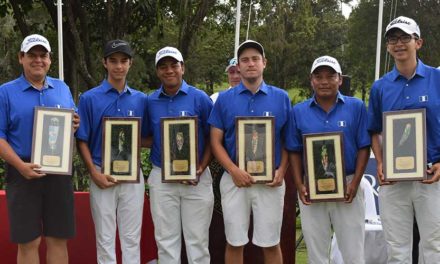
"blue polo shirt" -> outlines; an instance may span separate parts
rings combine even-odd
[[[290,151],[299,152],[303,152],[303,135],[313,133],[336,132],[343,132],[343,145],[345,168],[346,175],[354,174],[356,166],[357,154],[359,149],[371,146],[370,137],[367,128],[367,113],[365,104],[360,100],[356,98],[342,95],[338,92],[336,104],[331,109],[328,113],[321,108],[316,101],[314,96],[307,100],[294,106],[291,111],[287,134],[286,135],[286,149]]]
[[[419,59],[414,77],[409,80],[402,76],[394,66],[392,71],[386,74],[380,79],[373,83],[370,93],[368,116],[368,130],[373,133],[382,133],[382,112],[410,109],[417,109],[426,108],[427,148],[427,156],[428,162],[435,162],[440,161],[440,70],[426,65]]]
[[[290,101],[286,92],[279,88],[268,85],[263,82],[258,91],[254,94],[250,91],[241,83],[232,89],[221,92],[215,104],[208,121],[210,125],[224,131],[224,146],[231,160],[236,162],[236,144],[235,121],[235,117],[240,116],[263,116],[264,112],[270,112],[275,118],[275,166],[278,167],[281,161],[282,137],[285,128],[287,124],[290,108]]]
[[[146,137],[149,125],[147,112],[147,96],[141,92],[126,86],[123,92],[119,93],[117,89],[113,88],[109,82],[105,79],[100,85],[82,94],[79,101],[78,110],[81,120],[80,126],[76,133],[77,139],[87,142],[95,165],[101,166],[102,160],[102,123],[104,117],[141,117],[141,133],[142,137]]]
[[[153,135],[153,145],[150,154],[150,161],[156,166],[161,167],[162,163],[161,150],[161,117],[178,117],[181,111],[186,111],[189,116],[198,116],[198,150],[199,160],[202,156],[206,145],[205,139],[209,137],[209,125],[207,124],[207,120],[212,108],[212,102],[206,93],[194,87],[189,85],[184,80],[178,92],[172,96],[167,95],[164,91],[162,86],[151,94],[148,99],[149,118],[151,123],[149,135]]]
[[[20,77],[12,81],[6,83],[0,86],[0,138],[4,139],[8,142],[19,157],[23,159],[27,159],[31,158],[32,144],[33,125],[34,119],[34,109],[36,106],[53,107],[75,109],[75,105],[69,88],[63,81],[47,76],[45,82],[43,89],[39,90],[33,87],[26,79],[23,74]]]

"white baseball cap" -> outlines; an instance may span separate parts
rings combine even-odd
[[[327,66],[332,68],[336,72],[340,74],[342,74],[341,68],[340,65],[336,59],[330,56],[325,55],[327,56],[322,56],[316,59],[315,60],[312,65],[311,72],[312,73],[319,67],[323,66]]]
[[[32,48],[38,45],[40,45],[44,47],[48,52],[51,52],[51,48],[48,40],[44,37],[38,34],[33,34],[28,36],[23,40],[23,41],[21,45],[21,52],[25,52],[26,53]]]
[[[183,57],[179,50],[173,47],[170,47],[168,46],[163,48],[156,53],[155,64],[157,67],[158,62],[162,59],[166,57],[171,57],[175,59],[179,62],[184,62]]]
[[[401,30],[410,35],[415,34],[419,37],[421,36],[420,29],[418,25],[413,19],[403,16],[399,16],[393,20],[386,26],[385,37],[391,29],[397,28]]]
[[[229,72],[227,71],[232,67],[233,67],[237,66],[237,62],[236,58],[231,58],[233,59],[230,59],[229,63],[225,70],[225,72]]]

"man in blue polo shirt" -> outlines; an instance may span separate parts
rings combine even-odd
[[[439,108],[440,96],[440,70],[426,65],[417,57],[417,52],[422,46],[423,42],[418,25],[413,19],[401,16],[390,22],[386,29],[385,37],[389,54],[394,58],[395,66],[393,70],[374,83],[371,89],[368,116],[368,128],[372,136],[372,148],[377,161],[377,169],[378,177],[382,185],[379,194],[380,213],[385,237],[388,248],[388,263],[412,263],[412,249],[413,221],[415,216],[420,233],[421,257],[425,263],[440,263],[440,185],[438,181],[440,177],[440,114]],[[429,179],[422,182],[398,182],[392,185],[384,181],[381,137],[383,112],[408,109],[419,109],[426,108],[427,148],[427,161],[433,166],[426,171],[430,175]]]
[[[300,199],[301,221],[303,232],[307,246],[309,263],[326,263],[330,262],[328,249],[331,243],[332,227],[338,238],[338,244],[345,263],[364,263],[364,245],[365,211],[364,199],[362,190],[357,191],[369,157],[370,138],[367,129],[367,114],[366,107],[361,100],[343,95],[338,90],[342,82],[341,69],[337,60],[329,56],[322,56],[315,60],[311,69],[311,83],[314,93],[313,97],[294,106],[291,111],[288,129],[286,136],[286,147],[288,151],[296,188]],[[343,147],[345,171],[347,186],[345,197],[345,202],[329,202],[311,203],[303,179],[303,135],[313,133],[323,133],[326,132],[343,132]],[[324,146],[320,151],[325,164],[328,156],[328,149]],[[315,167],[315,171],[319,171],[321,167]],[[326,172],[331,175],[335,172]],[[329,163],[327,167],[331,167]]]
[[[285,193],[284,176],[287,165],[287,152],[283,149],[282,135],[288,120],[290,108],[290,101],[286,92],[276,87],[268,85],[263,81],[263,72],[266,65],[266,60],[263,47],[260,43],[249,39],[240,45],[237,52],[238,60],[238,66],[242,79],[241,83],[233,89],[221,92],[209,118],[209,123],[211,127],[211,143],[214,155],[225,170],[221,180],[220,187],[227,243],[226,248],[225,263],[243,263],[243,247],[249,242],[248,233],[251,210],[253,214],[254,231],[252,243],[263,248],[265,263],[282,263],[282,254],[279,246]],[[266,114],[275,116],[275,164],[276,170],[273,182],[268,184],[255,184],[250,174],[236,166],[236,146],[235,117],[240,116],[262,116]]]
[[[34,107],[39,106],[65,108],[75,108],[73,100],[68,86],[61,80],[52,78],[46,75],[51,65],[51,48],[47,39],[40,35],[35,34],[26,37],[23,41],[19,55],[19,61],[23,68],[23,74],[19,78],[0,86],[0,155],[7,163],[6,190],[11,236],[11,240],[18,245],[17,263],[37,263],[39,259],[38,248],[43,235],[47,246],[47,263],[68,263],[67,240],[75,235],[74,217],[73,188],[70,176],[62,175],[49,175],[39,172],[40,165],[30,163],[32,143],[32,128],[34,117]],[[74,131],[79,127],[79,116],[74,114]]]
[[[156,67],[156,73],[163,85],[149,96],[148,104],[149,116],[151,122],[150,131],[153,141],[150,156],[153,167],[148,179],[152,216],[154,222],[156,243],[158,247],[159,263],[175,264],[180,263],[182,232],[184,236],[187,254],[189,263],[210,263],[210,256],[208,248],[209,240],[209,228],[212,216],[214,200],[212,186],[212,178],[208,166],[211,159],[211,154],[209,138],[209,126],[207,122],[208,116],[212,108],[212,102],[206,93],[186,83],[183,78],[185,68],[182,55],[175,47],[165,47],[157,52],[155,61]],[[186,116],[198,116],[198,152],[199,162],[196,173],[200,176],[199,182],[175,183],[162,183],[161,122],[161,117],[178,117],[184,112]]]
[[[141,117],[141,131],[142,137],[146,137],[148,128],[147,109],[147,95],[128,86],[126,77],[131,66],[133,53],[128,43],[122,40],[110,40],[104,48],[103,64],[107,72],[107,76],[100,85],[88,91],[81,95],[78,108],[80,116],[84,121],[77,133],[78,148],[91,177],[90,188],[90,200],[95,229],[97,249],[97,263],[116,263],[115,243],[116,235],[116,227],[118,227],[123,263],[140,263],[140,243],[144,194],[144,178],[140,170],[140,183],[118,183],[112,176],[101,173],[102,159],[102,133],[104,117]]]

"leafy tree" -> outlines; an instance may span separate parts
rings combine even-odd
[[[170,25],[176,38],[165,44],[178,46],[184,55],[188,55],[194,37],[214,5],[215,0],[181,1],[130,0],[124,1],[98,1],[64,0],[63,11],[64,52],[65,56],[65,80],[70,86],[75,98],[83,91],[90,87],[96,86],[103,76],[104,72],[101,65],[102,47],[108,39],[123,38],[133,42],[135,47],[142,47],[138,55],[152,58],[156,50],[145,50],[143,47],[161,43],[161,40],[166,39],[164,25]],[[16,23],[15,25],[23,37],[30,33],[38,32],[48,37],[56,54],[56,28],[57,24],[56,1],[48,0],[39,1],[33,0],[18,0],[12,1],[0,0],[0,15],[4,17],[9,14],[13,16]],[[141,70],[134,70],[136,79],[146,83],[153,81],[154,77],[145,73],[146,65],[142,56],[136,59]],[[154,32],[154,38],[144,38]],[[56,63],[54,63],[53,71],[56,71]],[[152,40],[152,42],[143,42],[146,40]],[[140,87],[141,82],[135,84]]]
[[[347,66],[352,76],[352,89],[361,91],[362,99],[366,100],[367,95],[374,79],[376,50],[377,22],[378,1],[366,0],[361,0],[358,5],[353,11],[349,19],[348,44],[345,58],[347,62]],[[418,55],[426,63],[430,65],[436,66],[440,65],[440,51],[437,47],[440,39],[440,33],[436,29],[440,27],[440,22],[437,18],[440,14],[440,10],[438,6],[439,2],[434,0],[398,1],[384,0],[384,12],[382,33],[384,33],[387,25],[391,20],[398,16],[405,16],[413,18],[419,23],[424,44]],[[382,39],[381,62],[380,63],[381,69],[380,73],[383,74],[391,70],[393,66],[393,62],[386,51],[386,44],[382,35]]]
[[[440,22],[438,18],[440,15],[439,0],[406,0],[404,1],[397,1],[397,5],[394,11],[396,17],[401,15],[413,18],[420,26],[421,35],[424,40],[423,46],[419,53],[420,58],[426,63],[435,66],[440,66],[440,50],[438,47],[438,43],[440,43],[440,33],[438,29],[440,26]],[[386,0],[386,9],[390,10],[390,0]],[[384,21],[389,21],[384,18]]]
[[[368,89],[374,80],[376,51],[377,21],[378,4],[377,1],[360,1],[359,5],[353,10],[348,21],[349,26],[348,33],[348,44],[346,48],[345,59],[348,62],[346,66],[347,71],[352,78],[351,83],[351,91],[361,90],[362,100],[366,101],[366,96]]]
[[[262,42],[265,47],[268,60],[268,65],[265,75],[265,79],[269,82],[286,89],[291,88],[300,88],[303,95],[307,96],[311,94],[309,78],[311,64],[316,57],[326,54],[338,57],[341,52],[341,48],[345,41],[346,29],[345,19],[342,15],[338,5],[339,1],[274,1],[269,2],[259,1],[260,11],[255,10],[255,20],[252,21],[252,26],[251,36]]]

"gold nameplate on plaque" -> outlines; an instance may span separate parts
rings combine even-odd
[[[114,160],[113,162],[113,166],[112,168],[113,172],[118,173],[128,173],[129,171],[129,161],[123,160]]]
[[[61,161],[61,157],[59,156],[47,155],[43,155],[42,160],[42,165],[45,166],[52,166],[56,167],[60,166]]]
[[[250,173],[263,173],[264,171],[264,162],[262,161],[247,161],[247,172]]]
[[[318,179],[317,181],[317,185],[318,191],[322,192],[327,191],[335,191],[336,187],[335,189],[336,184],[335,183],[335,179]]]
[[[410,156],[407,156],[403,157],[397,157],[395,160],[395,168],[399,170],[410,170],[415,168],[415,161],[414,157]]]
[[[185,172],[189,170],[189,164],[188,160],[173,160],[172,165],[174,173],[175,172]]]

